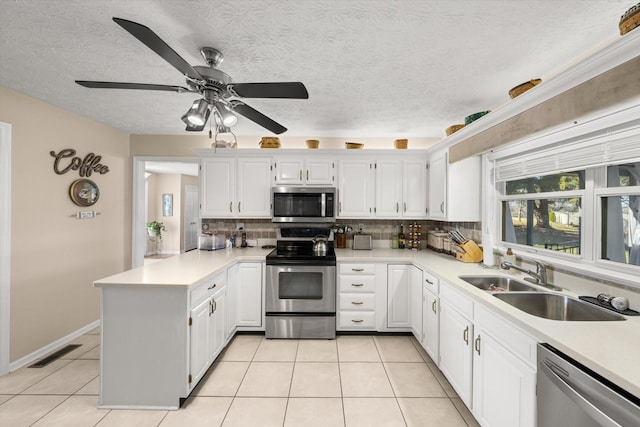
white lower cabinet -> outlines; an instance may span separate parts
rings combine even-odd
[[[229,340],[235,332],[237,327],[237,298],[238,264],[235,264],[227,269],[226,305],[226,322],[225,340]]]
[[[189,388],[192,389],[202,377],[222,349],[226,341],[225,337],[226,325],[225,310],[226,272],[223,272],[191,291],[191,309],[189,315],[190,352],[189,361]]]
[[[250,330],[254,330],[258,328],[263,328],[263,296],[262,292],[263,288],[262,284],[263,276],[263,263],[257,262],[243,262],[237,264],[237,275],[235,283],[236,313],[236,321],[237,327]]]
[[[411,265],[409,281],[409,298],[410,320],[411,329],[413,334],[420,343],[422,343],[423,337],[423,292],[422,288],[423,278],[423,271],[419,268]]]
[[[482,426],[491,427],[535,427],[536,401],[536,376],[535,353],[536,341],[487,310],[481,308],[476,319],[476,329],[474,343],[473,388],[473,414]]]
[[[439,363],[439,316],[440,304],[439,297],[434,294],[428,284],[423,285],[423,302],[422,319],[423,323],[422,332],[423,334],[421,344],[437,366]]]
[[[390,328],[409,328],[411,325],[409,301],[409,288],[411,265],[396,265],[388,264],[387,294],[387,302],[388,306],[387,315],[387,326]]]
[[[337,289],[338,293],[337,300],[337,330],[363,330],[374,331],[377,329],[376,320],[376,312],[378,302],[376,298],[376,264],[342,263],[338,265]]]
[[[472,407],[472,357],[473,323],[457,311],[452,304],[441,296],[440,317],[440,340],[439,345],[440,355],[439,368],[447,378],[464,403],[470,408]]]

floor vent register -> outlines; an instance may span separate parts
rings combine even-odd
[[[29,368],[41,368],[47,365],[60,358],[66,354],[72,351],[81,346],[81,344],[70,344],[43,358],[29,366]]]

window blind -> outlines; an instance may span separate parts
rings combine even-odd
[[[504,158],[496,158],[494,162],[494,177],[497,182],[570,171],[603,165],[624,163],[640,159],[640,124],[623,130],[615,130],[607,129],[576,139],[555,144],[553,147],[530,151],[525,154],[511,156]]]

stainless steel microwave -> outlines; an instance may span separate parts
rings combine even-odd
[[[281,186],[277,187],[272,187],[272,222],[286,223],[297,222],[316,223],[320,222],[325,223],[331,223],[335,222],[336,203],[336,189],[332,187],[302,187]]]

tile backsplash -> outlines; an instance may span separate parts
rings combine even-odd
[[[481,222],[462,222],[458,223],[452,222],[422,220],[418,221],[408,220],[388,220],[366,219],[357,220],[351,219],[337,220],[336,225],[340,227],[350,226],[354,230],[346,234],[348,243],[353,233],[358,231],[360,225],[362,225],[363,231],[372,235],[374,241],[390,241],[399,231],[400,224],[404,225],[404,233],[408,234],[408,225],[415,223],[422,225],[424,230],[422,238],[426,242],[426,232],[437,228],[445,231],[458,230],[466,237],[480,243],[481,239]],[[202,219],[202,225],[207,224],[209,230],[222,233],[229,237],[235,230],[238,223],[244,223],[247,239],[275,239],[278,224],[272,223],[270,219]],[[385,242],[378,242],[377,246],[381,246]]]

